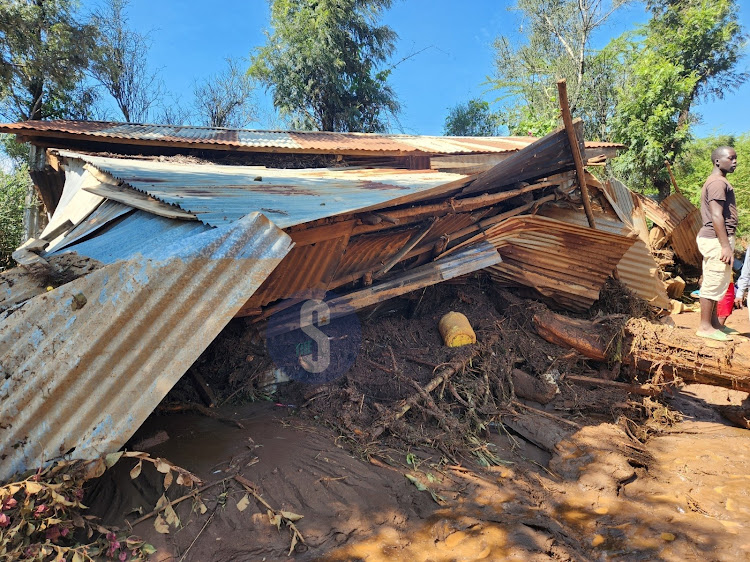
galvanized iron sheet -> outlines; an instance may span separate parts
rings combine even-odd
[[[126,141],[130,144],[146,143],[195,145],[227,150],[275,149],[281,152],[350,153],[379,153],[468,154],[516,151],[534,141],[534,137],[446,137],[310,131],[262,131],[186,126],[137,124],[60,120],[56,121],[32,121],[0,125],[0,132],[42,137],[60,135],[87,140],[122,142]],[[587,143],[587,147],[598,148],[622,147],[616,143]]]
[[[683,262],[697,266],[701,264],[702,257],[697,247],[696,237],[702,225],[701,221],[700,210],[680,193],[675,192],[671,194],[659,204],[644,196],[639,196],[639,199],[643,204],[647,217],[664,229],[676,254]]]
[[[547,297],[575,310],[586,310],[598,299],[600,290],[604,283],[635,239],[538,216],[520,216],[509,219],[486,231],[487,238],[497,249],[503,262],[490,268],[491,275],[500,281],[511,282],[534,288]]]
[[[199,222],[167,219],[143,211],[137,210],[110,226],[105,235],[96,235],[50,252],[53,255],[69,252],[76,252],[83,256],[89,257],[108,264],[133,258],[138,255],[149,255],[158,249],[155,243],[165,246],[182,243],[189,244],[191,237],[211,230],[211,228]]]
[[[621,282],[634,293],[654,306],[669,310],[670,304],[665,285],[658,276],[658,265],[651,254],[647,245],[639,238],[628,250],[617,265],[617,272]],[[565,222],[582,226],[589,226],[582,208],[573,208],[565,206],[545,205],[540,209],[539,214]],[[602,212],[595,215],[597,229],[609,233],[624,236],[632,235],[632,230],[617,217]]]
[[[46,253],[52,253],[60,250],[92,234],[101,228],[127,213],[134,211],[133,208],[111,200],[105,200],[84,220],[80,222],[77,226],[55,241],[46,248]]]
[[[204,233],[165,248],[158,240],[151,240],[152,255],[115,263],[27,301],[4,319],[0,332],[0,393],[0,449],[4,456],[0,469],[0,480],[58,457],[88,458],[120,448],[290,249],[291,239],[260,214],[253,214],[229,226]]]
[[[419,195],[452,182],[465,179],[463,175],[442,173],[433,171],[336,169],[271,169],[259,167],[205,165],[96,157],[60,150],[60,156],[72,166],[85,162],[132,188],[194,214],[204,223],[214,226],[229,223],[253,211],[262,212],[278,226],[282,228],[348,212],[360,211],[408,201]]]

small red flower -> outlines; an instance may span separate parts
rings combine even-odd
[[[119,556],[119,560],[122,562],[126,561],[128,557],[127,551],[122,551]]]
[[[68,527],[63,527],[60,532],[62,537],[66,537],[69,534],[70,530]]]
[[[39,504],[34,511],[34,516],[37,517],[41,517],[41,515],[45,512],[47,508],[46,504]]]
[[[5,514],[3,513],[4,514],[0,514],[0,527],[4,528],[9,526],[11,522],[10,518]]]
[[[17,501],[15,498],[11,497],[5,500],[2,504],[2,510],[4,510],[11,509],[17,505]]]

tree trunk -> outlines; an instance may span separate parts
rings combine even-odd
[[[626,322],[620,334],[614,338],[603,325],[585,320],[571,319],[545,310],[534,315],[533,320],[536,329],[540,336],[550,342],[563,347],[571,347],[587,357],[600,361],[611,359],[614,354],[623,362],[649,374],[665,375],[672,378],[680,378],[688,382],[705,384],[750,392],[750,357],[737,352],[735,344],[729,343],[711,342],[694,336],[689,332],[672,327],[654,324],[642,319],[631,319]]]

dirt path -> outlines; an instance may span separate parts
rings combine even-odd
[[[261,495],[272,507],[304,515],[297,523],[306,543],[297,545],[291,559],[340,561],[431,560],[750,560],[750,540],[744,531],[750,524],[750,503],[747,468],[750,457],[750,432],[724,425],[709,403],[742,400],[740,393],[695,385],[686,388],[672,399],[673,408],[683,411],[686,419],[639,450],[617,425],[603,424],[585,427],[560,445],[554,457],[507,433],[492,432],[498,455],[509,464],[492,468],[447,466],[434,452],[412,451],[412,457],[386,450],[372,450],[377,465],[349,455],[341,439],[326,428],[300,420],[292,409],[261,402],[221,412],[243,422],[244,430],[192,414],[153,416],[136,436],[137,440],[165,430],[170,439],[148,451],[190,469],[210,483],[237,471],[256,484]],[[187,500],[177,510],[181,525],[169,534],[157,534],[150,519],[132,530],[159,547],[155,560],[231,561],[288,560],[289,530],[271,526],[265,509],[253,499],[243,512],[236,507],[245,493],[231,481],[202,494],[207,511],[201,515]],[[150,479],[130,481],[123,463],[117,487],[103,482],[92,498],[94,512],[104,513],[108,521],[119,521],[134,508],[153,506],[161,493],[160,479],[155,470]]]

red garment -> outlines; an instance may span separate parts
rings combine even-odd
[[[726,317],[730,316],[732,312],[734,307],[735,291],[735,284],[730,282],[729,286],[725,295],[722,300],[718,302],[717,307],[717,317]]]

